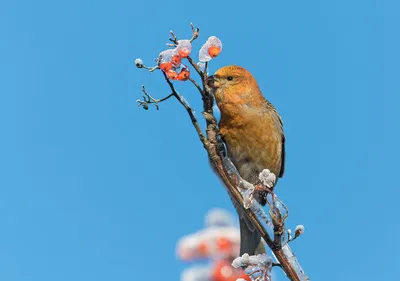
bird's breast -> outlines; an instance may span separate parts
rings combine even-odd
[[[282,142],[282,137],[274,121],[269,112],[253,111],[249,109],[243,110],[236,109],[235,114],[226,116],[221,109],[221,120],[219,125],[220,131],[228,150],[228,155],[237,168],[242,178],[252,183],[256,183],[260,172],[264,169],[268,169],[278,176],[281,168]]]

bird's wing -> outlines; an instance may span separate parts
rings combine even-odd
[[[272,110],[272,112],[271,116],[275,123],[278,128],[279,133],[280,131],[281,137],[282,150],[281,153],[281,166],[280,171],[278,177],[283,177],[285,168],[285,157],[286,159],[285,150],[285,137],[283,127],[283,121],[281,117],[272,104],[267,101],[267,104],[270,110]]]
[[[286,135],[282,134],[282,148],[281,163],[281,167],[279,175],[280,178],[283,177],[285,168],[285,157],[286,159],[285,150],[285,136]]]

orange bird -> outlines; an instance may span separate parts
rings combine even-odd
[[[221,112],[221,118],[219,124],[220,133],[227,149],[228,156],[235,166],[243,179],[255,185],[259,184],[259,175],[262,170],[268,169],[278,177],[282,177],[284,172],[285,156],[285,139],[281,117],[271,103],[264,98],[255,79],[250,72],[240,66],[227,66],[220,69],[213,75],[209,77],[206,82],[214,95],[218,106]],[[243,211],[243,207],[234,202],[235,207],[239,215],[241,238],[240,254],[247,253],[251,255],[265,252],[260,235]],[[262,205],[266,205],[266,192],[258,192],[255,196],[256,200]]]

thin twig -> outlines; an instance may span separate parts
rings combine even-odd
[[[189,77],[188,80],[190,80],[198,90],[201,94],[203,97],[204,93],[204,92],[201,88],[193,78]]]
[[[146,111],[148,109],[148,105],[150,104],[154,104],[157,110],[159,110],[159,106],[158,103],[162,102],[168,99],[174,95],[172,94],[171,94],[161,99],[156,99],[152,97],[152,96],[148,94],[143,84],[142,87],[142,92],[144,93],[143,100],[137,100],[138,104],[138,106],[142,106]]]
[[[176,45],[174,46],[178,45],[178,42],[177,37],[172,30],[170,30],[171,38],[169,38],[170,41]]]
[[[158,69],[159,69],[158,62],[156,59],[157,65],[152,67],[151,67],[144,65],[142,60],[140,59],[136,59],[135,63],[138,68],[143,68],[149,71],[150,72],[152,72]],[[136,61],[140,61],[138,62],[136,62]]]
[[[208,145],[208,142],[202,131],[198,122],[194,114],[192,109],[178,93],[175,88],[173,84],[164,72],[162,70],[164,77],[172,92],[171,96],[172,95],[183,105],[187,112],[188,113],[193,125],[195,128],[200,140],[203,144],[206,149]]]
[[[150,72],[152,72],[160,68],[159,67],[158,65],[156,66],[150,67],[144,66],[142,67],[148,70]]]
[[[199,28],[195,28],[193,24],[191,22],[190,24],[192,31],[192,36],[190,40],[190,42],[192,42],[198,38],[200,29]]]
[[[187,58],[187,59],[192,66],[196,71],[198,73],[202,80],[204,80],[204,74],[202,70],[200,68],[193,60],[189,55]]]
[[[189,40],[191,43],[198,38],[200,29],[199,28],[195,28],[193,24],[191,22],[190,24],[192,32],[192,35],[190,39]],[[171,38],[169,38],[169,41],[173,42],[169,44],[166,45],[173,47],[173,46],[177,46],[179,42],[177,41],[179,41],[177,37],[173,31],[171,30],[170,29]]]

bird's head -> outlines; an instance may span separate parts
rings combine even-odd
[[[227,103],[248,104],[252,102],[252,100],[260,98],[261,94],[257,83],[255,79],[251,73],[244,68],[238,66],[232,65],[223,67],[216,71],[214,75],[209,76],[206,81],[207,86],[215,96],[218,106],[222,103]]]

